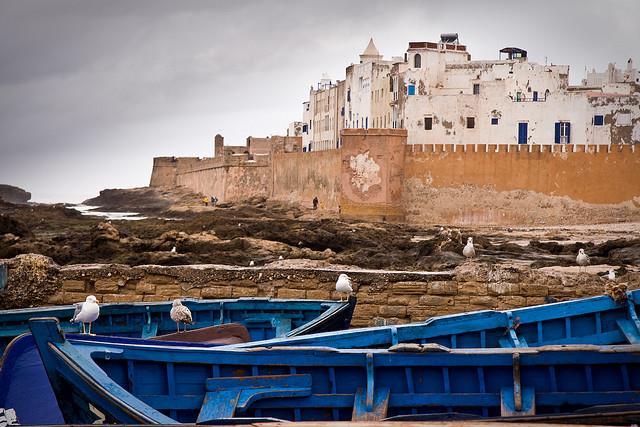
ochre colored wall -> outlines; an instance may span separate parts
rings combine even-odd
[[[507,192],[525,190],[540,197],[561,196],[583,204],[616,206],[624,210],[610,215],[633,219],[640,204],[640,152],[630,145],[599,146],[547,145],[462,145],[442,144],[406,145],[406,131],[386,129],[345,129],[342,134],[343,145],[341,149],[301,153],[274,153],[267,155],[229,155],[222,158],[156,158],[150,185],[181,185],[208,196],[216,196],[221,201],[235,201],[257,196],[302,203],[309,207],[313,198],[318,197],[321,209],[339,212],[343,217],[373,220],[408,220],[413,222],[519,223],[552,221],[550,210],[537,214],[530,207],[542,208],[549,204],[549,199],[511,205],[500,198]],[[460,205],[461,191],[470,193],[482,201],[474,206]],[[482,196],[480,191],[493,192],[490,200]],[[567,223],[556,217],[555,222]]]
[[[537,146],[477,145],[458,146],[446,145],[429,145],[407,145],[404,171],[406,180],[417,178],[434,188],[448,188],[466,185],[489,186],[498,191],[505,191],[521,189],[553,196],[567,196],[573,199],[595,204],[613,204],[628,201],[640,196],[640,150],[635,150],[631,145],[610,146]]]
[[[311,206],[314,197],[318,197],[320,209],[338,210],[340,194],[340,150],[321,151],[304,153],[282,153],[273,155],[273,191],[271,195],[274,199],[299,202],[307,206]]]
[[[220,166],[185,172],[177,175],[177,184],[186,187],[204,195],[217,197],[220,202],[241,200],[253,197],[267,197],[271,188],[271,170],[270,166],[236,165],[234,166]]]
[[[171,187],[176,185],[176,159],[171,157],[159,157],[153,159],[153,167],[150,182],[150,187],[156,187],[167,186]]]
[[[404,216],[402,194],[403,196],[403,173],[407,130],[395,129],[343,129],[342,134],[343,146],[341,150],[341,184],[342,190],[340,204],[341,216],[355,218],[366,218],[380,220],[402,220]]]

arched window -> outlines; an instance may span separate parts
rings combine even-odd
[[[421,68],[421,55],[419,54],[415,54],[414,59],[414,67],[417,68]]]

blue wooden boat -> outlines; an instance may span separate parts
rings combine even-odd
[[[205,328],[211,325],[238,323],[245,325],[252,339],[262,339],[279,335],[289,336],[348,328],[356,302],[353,296],[346,302],[311,300],[283,300],[260,298],[245,298],[230,300],[183,300],[184,305],[190,307],[196,323],[188,328]],[[10,408],[15,409],[22,424],[61,424],[63,419],[31,334],[24,333],[9,344],[0,363],[0,408]],[[92,330],[105,335],[129,336],[152,339],[167,332],[175,332],[175,323],[169,319],[170,303],[149,303],[145,304],[101,304],[101,315]],[[60,316],[64,320],[60,322],[61,329],[71,333],[79,331],[79,325],[69,323],[74,306],[4,311],[0,313],[0,339],[7,340],[16,334],[28,331],[28,318],[41,314]],[[190,343],[195,347],[206,347],[212,344]],[[106,339],[102,336],[90,337],[97,341]],[[166,342],[166,345],[186,345],[182,343]]]
[[[530,348],[452,349],[437,345],[404,344],[390,349],[335,349],[323,347],[284,347],[265,349],[200,348],[164,344],[136,339],[111,337],[105,342],[82,338],[65,338],[55,319],[31,319],[30,327],[67,423],[88,423],[101,419],[107,422],[142,424],[151,423],[222,423],[234,418],[272,418],[297,421],[355,421],[410,417],[446,417],[452,414],[476,417],[513,417],[517,419],[592,410],[599,405],[639,405],[640,399],[640,345],[610,346],[571,345]]]
[[[319,300],[292,300],[261,298],[247,298],[216,300],[185,299],[182,303],[191,310],[195,324],[187,326],[191,329],[200,328],[229,323],[241,323],[247,327],[252,340],[262,340],[271,338],[345,329],[349,326],[356,302],[355,297],[346,302]],[[172,302],[149,302],[145,303],[117,303],[100,305],[100,316],[92,327],[92,332],[99,335],[148,338],[175,332],[176,324],[169,317]],[[28,320],[33,317],[58,317],[62,330],[72,333],[80,333],[81,327],[80,323],[70,324],[75,305],[43,307],[13,310],[0,310],[0,355],[12,339],[23,333],[28,332]]]
[[[434,317],[420,323],[353,329],[329,333],[321,333],[298,337],[282,338],[234,345],[234,347],[309,346],[323,346],[337,348],[385,348],[402,343],[415,343],[420,344],[435,343],[451,348],[532,347],[563,344],[587,344],[602,345],[625,344],[640,344],[640,324],[635,306],[640,302],[640,290],[628,291],[626,300],[617,302],[608,296],[601,296],[503,311],[489,310]]]

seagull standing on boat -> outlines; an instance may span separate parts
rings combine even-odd
[[[186,333],[186,324],[193,324],[192,314],[188,307],[184,306],[179,299],[175,299],[172,304],[172,308],[170,311],[170,318],[177,323],[177,332],[180,333],[180,323],[185,323],[184,330]]]
[[[100,309],[95,296],[89,295],[86,299],[84,303],[77,303],[75,306],[75,311],[73,316],[71,320],[72,323],[82,322],[82,326],[83,334],[86,334],[85,323],[89,323],[88,334],[91,335],[91,325],[99,316]]]
[[[473,238],[469,237],[467,241],[467,243],[463,249],[462,254],[467,258],[472,258],[476,255],[473,243]]]
[[[346,274],[342,273],[344,274],[340,274],[337,280],[335,288],[337,292],[342,293],[350,294],[353,290],[350,277]],[[342,300],[342,295],[341,297],[341,302]]]
[[[581,248],[576,258],[576,263],[577,263],[579,267],[584,268],[585,272],[587,267],[585,266],[590,265],[590,261],[589,256],[585,253],[584,249]]]

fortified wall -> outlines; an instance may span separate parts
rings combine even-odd
[[[183,186],[208,196],[215,195],[221,201],[235,201],[257,196],[302,203],[309,206],[315,196],[319,201],[319,209],[333,211],[346,218],[423,222],[428,220],[421,214],[446,209],[433,201],[450,189],[473,188],[494,192],[527,191],[543,196],[560,197],[584,204],[618,206],[624,208],[627,214],[640,215],[640,153],[634,145],[578,145],[438,144],[406,145],[407,132],[401,129],[346,129],[341,132],[343,144],[339,149],[314,152],[287,152],[286,144],[276,144],[269,154],[265,154],[265,144],[262,139],[259,145],[261,153],[230,154],[219,149],[220,157],[202,159],[194,158],[155,158],[151,186]],[[430,216],[431,223],[442,219],[457,222],[457,215],[442,211],[440,216]],[[480,212],[481,222],[502,223],[501,218]],[[483,207],[478,210],[498,210],[508,207],[498,203],[493,207]],[[527,215],[527,207],[520,209],[523,216]],[[455,208],[459,211],[467,209],[463,206]]]

